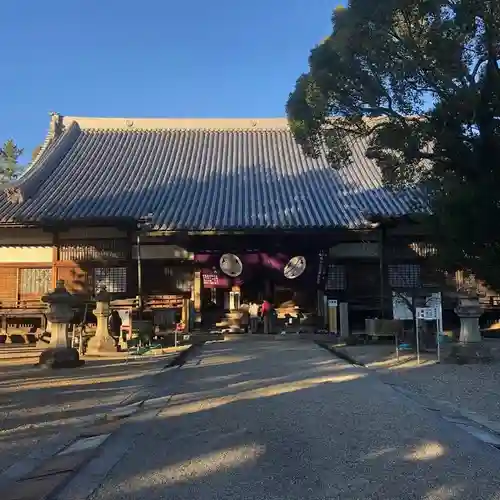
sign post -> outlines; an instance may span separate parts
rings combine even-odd
[[[434,319],[436,322],[436,338],[437,358],[438,364],[441,360],[441,345],[443,338],[444,331],[443,326],[442,298],[442,292],[437,292],[432,294],[427,302],[427,305],[435,309],[435,314]]]
[[[396,357],[396,358],[399,363],[400,358],[399,345],[399,335],[398,331],[396,331],[395,335],[395,339]]]
[[[423,321],[436,321],[436,328],[437,350],[438,362],[440,359],[440,330],[439,311],[438,307],[422,307],[416,309],[417,329],[416,335],[417,355],[417,363],[420,364],[420,344],[419,340],[420,322]]]
[[[329,333],[333,333],[337,334],[338,332],[337,311],[338,301],[335,299],[328,299],[327,303],[328,311],[328,329]]]

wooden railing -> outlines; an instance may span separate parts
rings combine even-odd
[[[146,309],[157,309],[178,308],[182,307],[182,296],[176,295],[150,295],[146,297],[145,296],[144,305]]]
[[[0,311],[11,310],[23,310],[38,311],[42,312],[47,306],[41,302],[40,299],[32,298],[34,299],[28,299],[8,300],[0,301]]]
[[[36,313],[45,311],[48,306],[39,299],[34,298],[30,299],[6,300],[0,301],[0,314],[4,314],[8,311],[17,312],[31,311]],[[86,303],[88,304],[88,310],[92,311],[96,303],[92,301],[80,301],[77,303],[77,307],[83,309]]]
[[[481,306],[485,308],[492,309],[500,309],[500,296],[496,295],[490,295],[488,296],[480,297],[479,301],[480,301]]]

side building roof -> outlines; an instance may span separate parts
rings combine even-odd
[[[23,176],[0,191],[0,224],[36,224],[109,219],[138,219],[151,213],[156,229],[201,231],[286,229],[291,230],[343,227],[352,228],[365,227],[370,216],[398,217],[424,208],[424,198],[418,190],[395,192],[384,187],[378,167],[365,156],[366,142],[353,139],[351,165],[337,170],[332,168],[324,156],[314,160],[305,156],[294,140],[285,119],[141,119],[64,117],[52,113],[50,130],[41,152]]]

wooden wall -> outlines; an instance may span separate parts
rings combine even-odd
[[[25,307],[25,301],[37,303],[42,295],[54,287],[58,279],[64,280],[69,292],[80,293],[89,296],[94,293],[95,276],[106,274],[102,269],[115,268],[122,269],[131,267],[131,243],[127,233],[111,228],[89,228],[55,233],[50,233],[27,229],[23,231],[19,230],[0,231],[0,307],[10,307],[16,304]],[[114,275],[121,274],[113,271],[106,273]],[[35,246],[38,239],[40,246]]]

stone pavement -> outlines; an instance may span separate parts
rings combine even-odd
[[[100,418],[121,403],[150,384],[152,376],[160,370],[171,360],[175,353],[169,355],[126,361],[122,359],[96,359],[88,361],[84,367],[72,369],[54,370],[46,370],[23,364],[0,364],[0,480],[2,472],[29,454],[35,454],[49,442],[53,443],[56,448],[73,439],[78,427]]]
[[[159,382],[141,412],[133,415],[117,430],[109,434],[93,459],[83,466],[53,500],[196,499],[275,499],[285,500],[354,499],[418,499],[461,500],[500,499],[500,480],[496,469],[500,451],[470,434],[460,423],[450,421],[423,407],[382,381],[369,370],[347,364],[310,342],[262,342],[242,341],[206,345],[199,356],[169,375],[168,388]]]

